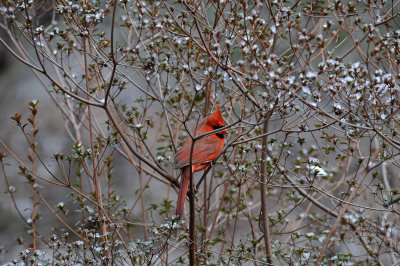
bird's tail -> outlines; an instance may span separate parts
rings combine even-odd
[[[188,189],[190,182],[190,167],[184,167],[182,170],[181,178],[180,187],[178,195],[177,205],[176,210],[176,214],[178,217],[182,217],[183,216],[184,206]]]

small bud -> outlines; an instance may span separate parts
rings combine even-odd
[[[19,125],[21,122],[21,116],[22,118],[21,114],[17,113],[15,113],[13,117],[10,118],[12,119],[18,123]]]

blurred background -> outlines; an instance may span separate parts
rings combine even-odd
[[[37,136],[37,147],[48,168],[57,173],[58,168],[52,154],[63,153],[71,156],[74,141],[66,131],[65,122],[61,113],[31,70],[17,60],[0,45],[0,138],[16,156],[28,162],[27,154],[32,153],[21,130],[11,118],[15,113],[19,113],[25,121],[30,114],[28,110],[28,102],[38,99],[38,124],[39,132]],[[4,263],[18,257],[19,252],[31,244],[32,238],[29,234],[29,227],[19,216],[7,190],[7,185],[1,173],[0,184],[1,191],[0,198],[0,263]],[[123,157],[115,153],[112,185],[119,197],[129,205],[133,203],[134,197],[138,193],[139,183],[136,172],[132,170],[132,165]],[[18,165],[9,153],[1,145],[0,150],[6,153],[6,172],[11,186],[16,189],[15,195],[17,204],[26,220],[30,217],[32,204],[32,189],[26,178],[18,172]],[[58,203],[63,203],[67,206],[71,206],[74,199],[62,188],[55,186],[47,185],[45,189],[39,188],[46,197],[52,208],[57,209]],[[45,239],[53,233],[61,232],[53,225],[60,225],[55,216],[49,212],[46,206],[39,204],[37,210],[41,216],[39,221],[40,227],[39,231]],[[144,197],[149,204],[160,202],[166,195],[165,187],[158,182],[149,181],[153,192],[159,189],[160,193],[145,193]],[[136,91],[128,91],[123,98],[124,102],[131,103],[137,97],[141,95]],[[48,177],[42,166],[38,164],[38,171]],[[141,205],[137,204],[134,212],[141,212]],[[144,230],[136,230],[138,238],[142,236]],[[68,210],[73,217],[77,209],[72,208]],[[107,125],[103,122],[100,126],[107,130]],[[47,247],[42,244],[38,247],[45,250]]]

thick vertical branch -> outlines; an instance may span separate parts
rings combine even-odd
[[[33,250],[36,250],[36,214],[35,216],[36,210],[36,184],[36,179],[35,172],[36,174],[35,167],[35,159],[36,153],[35,155],[36,143],[36,137],[35,139],[36,131],[36,123],[35,118],[36,112],[35,106],[32,106],[32,147],[33,145],[32,154],[32,215],[31,213],[32,226]]]
[[[193,175],[191,170],[189,187],[190,195],[189,193],[190,206],[189,227],[189,256],[190,266],[195,265],[195,260],[196,262],[195,255],[196,245],[195,240],[196,242],[195,223],[195,201],[193,185]]]
[[[144,198],[144,193],[143,178],[142,163],[140,160],[138,163],[138,167],[139,166],[137,171],[138,171],[140,187],[140,197],[142,212],[142,219],[144,234],[144,238],[147,242],[148,237],[147,234],[148,229],[146,223],[146,210]]]
[[[264,233],[264,240],[266,252],[267,260],[268,264],[273,265],[272,260],[271,239],[270,232],[269,219],[267,213],[266,185],[267,181],[266,172],[266,166],[267,148],[268,134],[267,136],[269,120],[266,119],[263,126],[263,134],[266,134],[262,139],[261,167],[260,179],[261,187],[261,212],[262,226]]]
[[[194,189],[193,174],[193,170],[190,171],[189,192],[190,211],[189,220],[189,261],[191,266],[195,265],[196,257],[195,259],[196,243],[195,221],[195,202]],[[196,141],[192,140],[192,144],[189,165],[190,169],[192,169],[192,165],[193,151],[195,142]]]
[[[202,254],[204,254],[206,246],[207,232],[205,229],[207,228],[208,220],[207,216],[208,214],[208,206],[207,179],[207,175],[206,173],[204,177],[203,190],[203,228],[202,233],[201,250]],[[205,108],[204,117],[206,117],[209,112],[210,108],[211,88],[211,83],[208,83],[206,87]],[[204,256],[204,261],[203,261],[206,265],[206,259]]]

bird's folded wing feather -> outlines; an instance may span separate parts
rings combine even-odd
[[[217,151],[219,147],[218,139],[211,137],[205,137],[196,141],[194,147],[192,157],[192,165],[199,163],[202,163],[212,161],[218,156]],[[184,146],[178,151],[175,157],[174,168],[181,168],[185,166],[189,165],[192,142],[190,138],[189,140],[185,142]]]

